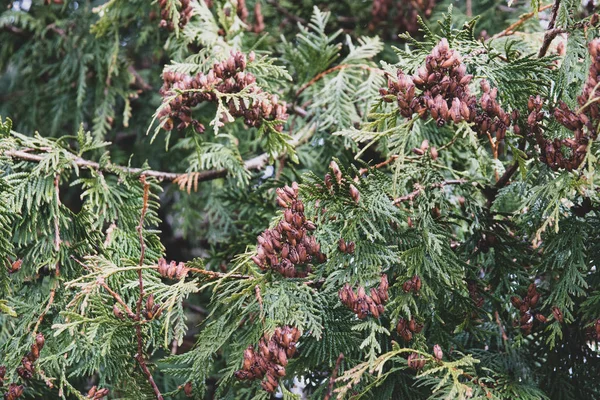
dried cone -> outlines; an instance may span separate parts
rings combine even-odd
[[[184,386],[184,392],[187,397],[192,397],[193,393],[193,387],[191,382],[187,382]]]
[[[158,259],[158,267],[157,269],[160,275],[166,278],[179,280],[185,278],[189,272],[189,268],[187,268],[183,262],[176,263],[174,260],[169,263],[163,258]]]
[[[15,400],[19,398],[23,393],[23,387],[22,385],[18,385],[15,383],[11,383],[8,388],[7,392],[4,395],[4,399],[7,400]]]
[[[257,351],[253,346],[249,346],[244,352],[244,359],[242,368],[234,373],[235,377],[240,380],[263,379],[261,383],[262,388],[268,392],[274,392],[278,386],[279,379],[285,375],[285,367],[288,363],[288,359],[294,356],[296,352],[296,344],[301,335],[299,330],[294,327],[285,326],[277,328],[271,337],[263,336],[259,342]]]
[[[20,259],[17,260],[11,263],[11,265],[9,268],[9,273],[15,273],[19,271],[21,267],[22,263],[22,260]]]
[[[251,51],[247,57],[241,52],[231,52],[229,58],[214,64],[207,74],[201,73],[191,76],[171,71],[164,71],[163,76],[164,83],[159,93],[163,96],[163,103],[159,109],[158,114],[163,129],[170,130],[176,127],[181,130],[191,126],[199,133],[204,132],[204,126],[198,121],[192,118],[192,109],[199,104],[205,102],[219,102],[218,93],[233,94],[242,92],[262,98],[262,101],[255,101],[251,103],[239,102],[233,99],[227,100],[225,104],[228,108],[229,115],[233,117],[242,117],[246,126],[259,127],[266,121],[282,122],[288,119],[286,103],[279,103],[278,96],[267,93],[255,85],[256,77],[246,70],[247,60],[252,62],[255,56]],[[283,131],[283,124],[278,123],[273,125],[273,129]],[[221,126],[230,120],[223,119],[217,122]]]
[[[266,230],[257,239],[257,254],[252,257],[252,261],[263,270],[271,269],[288,278],[307,276],[313,264],[326,262],[326,256],[320,250],[320,246],[314,237],[308,234],[316,229],[315,223],[307,220],[304,214],[304,205],[298,197],[299,186],[294,182],[291,187],[277,188],[277,202],[280,207],[284,208],[283,217],[275,228]]]
[[[408,366],[413,369],[418,370],[422,369],[425,365],[426,361],[422,356],[416,353],[410,353],[408,357]]]
[[[385,302],[389,299],[387,275],[383,274],[381,278],[379,287],[377,289],[373,288],[370,291],[370,295],[367,294],[365,288],[361,286],[359,286],[355,294],[349,283],[344,284],[338,293],[341,302],[355,313],[359,319],[363,319],[370,315],[378,319],[385,311],[384,306]]]
[[[441,348],[438,344],[436,344],[433,349],[434,357],[439,361],[441,361],[443,357],[443,352]]]

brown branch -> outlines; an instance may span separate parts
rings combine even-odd
[[[501,332],[502,337],[504,342],[506,342],[508,339],[504,328],[501,322],[498,311],[495,311],[495,319],[498,326]]]
[[[498,33],[491,37],[491,39],[497,39],[505,36],[512,35],[515,31],[520,26],[539,12],[543,11],[553,6],[551,3],[540,8],[536,11],[534,11],[521,15],[518,21],[515,22],[502,31]]]
[[[544,57],[551,43],[557,35],[564,32],[564,30],[559,28],[555,28],[556,19],[560,6],[561,0],[555,0],[552,7],[551,16],[546,33],[545,33],[542,45],[538,53],[538,58]]]
[[[132,174],[138,174],[145,176],[153,177],[162,180],[173,181],[182,176],[189,175],[186,173],[176,173],[138,168],[125,167],[109,163],[101,167],[99,163],[87,160],[80,157],[73,157],[72,161],[75,165],[93,170],[109,172],[117,171]],[[26,152],[22,150],[8,150],[3,154],[7,156],[28,161],[39,162],[43,160],[43,156]],[[228,171],[225,169],[214,170],[210,170],[198,172],[198,181],[206,181],[227,176]],[[260,169],[268,161],[268,155],[265,153],[249,160],[244,163],[245,169]]]
[[[194,312],[195,313],[203,315],[208,315],[208,310],[200,306],[195,305],[185,301],[183,301],[182,306]]]
[[[136,325],[136,335],[138,347],[137,354],[134,356],[138,362],[143,372],[146,376],[156,396],[157,400],[162,400],[164,399],[149,370],[143,355],[143,344],[141,326],[140,322],[141,318],[142,305],[144,294],[143,277],[142,268],[138,269],[139,291],[139,296],[136,309],[135,319],[138,323]],[[148,208],[149,187],[150,185],[146,182],[146,178],[143,174],[139,179],[143,186],[143,203],[141,211],[140,220],[137,229],[139,237],[141,250],[139,264],[141,268],[144,262],[146,245],[145,244],[143,236],[143,228],[145,216]]]
[[[306,20],[289,12],[285,7],[281,6],[277,0],[266,0],[266,3],[275,7],[277,11],[284,15],[289,19],[298,23],[304,25],[308,22]]]
[[[337,377],[337,374],[340,367],[341,363],[344,358],[344,357],[343,353],[340,353],[336,361],[336,363],[328,384],[328,391],[325,397],[324,396],[324,400],[329,400],[331,397],[333,393],[334,384]]]
[[[134,77],[134,82],[139,88],[140,89],[145,91],[153,89],[151,85],[147,83],[147,81],[143,78],[141,76],[138,72],[133,66],[134,65],[130,65],[128,68],[128,72]]]
[[[115,292],[105,283],[104,279],[100,279],[102,280],[99,280],[99,284],[110,294],[111,294],[114,299],[123,307],[126,313],[130,318],[134,320],[136,319],[136,315],[131,309],[123,300],[119,294]]]
[[[193,174],[194,182],[202,182],[220,178],[227,176],[229,170],[223,169],[216,169],[190,173],[176,173],[138,168],[126,167],[109,163],[101,166],[99,163],[84,159],[72,154],[71,162],[79,167],[87,168],[92,170],[101,171],[112,173],[117,172],[121,172],[129,174],[151,177],[161,180],[170,181],[175,181],[179,178],[185,177]],[[44,156],[29,152],[42,150],[49,152],[53,150],[51,148],[36,149],[10,150],[6,151],[1,155],[13,158],[36,162],[40,162],[44,160]],[[262,168],[269,161],[269,156],[266,152],[244,162],[244,168],[248,170],[254,170]],[[311,136],[306,134],[299,135],[295,135],[290,142],[292,146],[297,147],[306,141]],[[304,109],[298,108],[297,113],[306,112]],[[314,129],[309,132],[314,132]]]
[[[325,76],[333,72],[344,69],[349,68],[358,68],[371,71],[385,73],[383,70],[375,67],[372,67],[365,65],[345,64],[341,64],[321,72],[314,77],[297,91],[295,96],[298,97],[302,93],[309,87],[321,79]]]
[[[399,156],[397,155],[393,155],[386,160],[382,162],[377,164],[373,167],[372,168],[378,169],[383,167],[391,163],[396,160]],[[359,176],[362,175],[367,172],[369,168],[361,168],[359,171]]]
[[[393,200],[393,204],[396,205],[408,200],[409,201],[413,201],[415,197],[416,197],[426,189],[419,183],[414,184],[415,190],[408,194],[400,197]],[[468,182],[464,179],[457,179],[455,180],[446,180],[442,182],[431,185],[430,188],[441,188],[447,185],[458,185]]]
[[[542,46],[540,49],[538,54],[538,58],[544,57],[550,45],[557,35],[565,32],[565,30],[560,28],[556,28],[546,32]]]
[[[236,274],[231,274],[212,271],[195,268],[189,267],[189,271],[208,276],[211,278],[218,279],[226,277],[228,278],[239,279],[254,279],[254,277],[248,275]],[[150,267],[153,268],[159,268],[157,267]]]
[[[502,176],[497,182],[495,186],[497,189],[504,187],[508,182],[512,176],[518,169],[518,162],[516,159],[513,164],[507,168]],[[524,137],[518,144],[518,150],[524,151],[526,144],[526,140]]]

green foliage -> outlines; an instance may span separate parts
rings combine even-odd
[[[587,44],[598,36],[596,6],[563,0],[550,7],[539,1],[439,1],[427,8],[414,2],[222,1],[192,1],[189,21],[180,13],[187,1],[43,1],[12,1],[0,16],[0,114],[0,156],[0,365],[7,368],[0,394],[8,393],[10,382],[24,385],[24,398],[86,399],[92,385],[109,390],[108,398],[138,399],[191,397],[232,399],[305,398],[516,399],[599,399],[600,341],[600,195],[596,174],[600,149],[592,134],[585,144],[585,160],[572,172],[547,166],[530,120],[529,98],[539,94],[542,108],[538,121],[547,140],[572,137],[553,112],[561,100],[576,111],[591,63]],[[401,70],[408,78],[437,57],[431,52],[444,38],[464,63],[476,113],[483,114],[484,79],[511,120],[505,137],[482,134],[480,122],[402,113],[393,88]],[[207,75],[238,50],[246,55],[245,71],[256,79],[238,91],[218,92],[175,117],[199,121],[206,129],[201,133],[189,126],[168,130],[161,119],[179,97],[205,89],[161,91],[164,76]],[[267,247],[256,240],[263,231],[291,225],[284,203],[313,223],[303,225],[326,257],[318,262],[313,256],[307,276],[287,278],[257,258]],[[259,342],[286,325],[299,329],[300,337],[274,395],[264,391],[260,379],[238,380],[249,347],[261,352]],[[365,296],[380,297],[383,311],[370,309],[364,316],[342,303],[344,285]],[[250,125],[252,107],[266,108],[284,103],[287,116]],[[552,18],[561,33],[541,58],[538,53],[547,32],[542,22]],[[283,199],[279,189],[296,181],[299,202]],[[37,332],[46,337],[38,359],[32,353]],[[34,362],[31,379],[22,372],[28,358]],[[159,27],[164,17],[173,23],[173,32]],[[377,293],[387,279],[389,300]],[[391,7],[382,16],[376,8],[385,2]],[[418,13],[419,32],[409,26]],[[232,86],[239,77],[224,77]]]

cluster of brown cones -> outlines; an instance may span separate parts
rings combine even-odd
[[[215,63],[212,68],[207,74],[199,73],[193,77],[185,74],[169,71],[163,73],[163,85],[159,93],[163,96],[163,104],[159,110],[158,115],[162,128],[169,131],[177,125],[177,129],[185,129],[191,124],[199,134],[206,129],[200,122],[192,118],[192,108],[203,102],[219,102],[217,92],[223,94],[245,93],[261,100],[248,103],[231,98],[225,102],[231,117],[243,117],[245,122],[248,126],[259,127],[265,120],[274,121],[285,121],[288,117],[285,103],[279,103],[278,95],[272,95],[264,91],[255,85],[256,79],[254,75],[245,71],[247,63],[245,54],[238,52],[232,52],[229,58],[221,62]],[[250,62],[254,61],[255,56],[252,51],[247,58]],[[226,120],[226,116],[222,116],[218,124],[223,125]],[[281,123],[273,127],[280,131],[284,128]]]
[[[258,345],[258,350],[250,345],[244,352],[244,360],[242,369],[235,372],[235,377],[240,380],[265,379],[261,382],[261,386],[268,392],[274,392],[278,385],[278,380],[286,374],[285,368],[288,363],[288,359],[294,356],[296,352],[296,344],[301,335],[300,331],[295,327],[283,326],[285,327],[278,327],[270,338],[263,336]]]
[[[304,214],[304,204],[298,197],[298,185],[294,182],[291,187],[277,188],[277,204],[284,209],[283,217],[274,229],[269,229],[263,232],[258,238],[257,255],[251,258],[262,270],[271,269],[288,278],[301,277],[306,277],[311,270],[311,264],[326,262],[326,256],[320,250],[320,246],[314,236],[309,236],[308,232],[316,230],[316,226],[312,222],[307,220]]]
[[[573,137],[548,139],[543,136],[541,128],[539,124],[543,117],[542,106],[542,100],[539,96],[530,98],[528,105],[530,114],[527,122],[531,131],[535,134],[537,142],[541,150],[540,160],[548,165],[551,169],[556,170],[563,168],[569,171],[576,169],[582,164],[585,159],[590,140],[595,140],[598,136],[598,125],[600,121],[600,107],[595,99],[600,98],[600,90],[597,85],[600,74],[600,39],[595,39],[589,43],[589,51],[591,58],[591,64],[587,80],[582,93],[578,98],[578,108],[572,111],[566,103],[559,101],[558,106],[554,111],[554,116],[557,122],[573,132]]]
[[[180,280],[185,277],[186,277],[189,271],[189,267],[188,269],[183,262],[176,263],[174,260],[169,263],[163,258],[158,259],[158,271],[161,276],[171,279]]]
[[[26,379],[31,379],[35,371],[34,363],[38,360],[41,351],[45,343],[45,339],[42,333],[38,333],[35,338],[35,340],[31,347],[31,349],[26,356],[22,358],[21,363],[22,366],[17,368],[17,373],[21,378]]]
[[[381,277],[380,283],[377,289],[373,288],[370,290],[370,294],[367,294],[364,287],[359,286],[356,294],[348,282],[340,290],[338,294],[341,302],[355,313],[359,319],[363,319],[370,315],[378,319],[385,311],[383,304],[389,299],[388,290],[388,280],[387,275],[383,274]]]
[[[4,395],[4,400],[15,400],[22,396],[24,389],[25,388],[21,385],[17,385],[16,383],[12,383],[8,386],[8,390]]]
[[[167,0],[159,0],[159,4],[161,11],[161,15],[160,28],[166,28],[170,31],[175,30],[175,24],[172,17],[172,13],[179,13],[179,18],[178,25],[179,29],[183,29],[193,14],[193,9],[191,5],[191,0],[180,0],[181,6],[179,10],[173,10],[169,5]]]
[[[422,283],[420,277],[416,275],[415,274],[412,278],[404,282],[402,286],[404,292],[408,293],[412,291],[416,295],[418,295],[421,289]]]
[[[448,41],[444,37],[434,48],[431,54],[426,57],[425,65],[419,68],[414,76],[406,75],[402,70],[398,70],[397,79],[388,78],[388,88],[379,90],[386,102],[392,102],[395,96],[402,117],[410,118],[415,113],[424,118],[430,115],[437,122],[438,126],[442,126],[451,121],[457,123],[462,121],[473,122],[475,130],[481,135],[495,135],[498,141],[504,139],[507,129],[511,123],[511,116],[501,108],[497,100],[497,88],[492,89],[486,80],[482,80],[481,85],[483,94],[479,100],[469,92],[469,84],[473,76],[466,73],[466,67],[459,53],[449,47]]]
[[[22,260],[20,259],[18,259],[13,262],[12,262],[8,268],[8,271],[10,274],[15,273],[19,271],[22,265]]]
[[[396,329],[398,333],[403,339],[403,340],[407,342],[413,339],[413,334],[421,332],[423,328],[423,324],[417,323],[414,318],[407,320],[403,318],[400,318],[397,325]]]
[[[547,318],[540,313],[534,310],[540,299],[540,295],[537,291],[535,284],[533,282],[528,288],[527,295],[522,299],[517,296],[512,296],[510,300],[513,305],[519,309],[520,315],[519,324],[522,331],[525,335],[529,335],[533,329],[535,320],[543,324],[547,323]]]
[[[338,185],[341,185],[344,180],[341,170],[338,165],[335,161],[331,161],[329,167],[333,173],[333,174]],[[358,204],[360,200],[360,193],[354,184],[350,184],[348,193],[353,201]],[[327,173],[324,178],[325,185],[330,192],[333,192],[333,179],[331,174]]]
[[[19,398],[23,394],[24,388],[22,385],[18,385],[15,383],[10,383],[7,391],[4,395],[4,400],[15,400]],[[6,366],[0,366],[0,387],[3,387],[6,373]]]
[[[92,386],[88,392],[86,397],[93,400],[100,400],[109,395],[109,389],[105,388],[97,388],[97,386]]]

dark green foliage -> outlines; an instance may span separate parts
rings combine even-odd
[[[301,398],[292,392],[297,385],[307,398],[514,399],[600,399],[600,274],[600,200],[596,174],[600,149],[595,141],[586,142],[586,159],[574,170],[551,169],[544,161],[529,118],[531,96],[540,96],[542,108],[538,122],[546,139],[573,137],[553,112],[561,100],[577,112],[589,71],[589,43],[598,36],[596,6],[565,0],[549,4],[533,1],[416,1],[189,1],[193,16],[186,22],[179,14],[187,1],[12,1],[0,14],[0,247],[0,365],[7,369],[0,394],[9,393],[9,383],[24,384],[24,398],[86,399],[91,386],[109,390],[108,398],[147,399],[158,397],[240,399]],[[396,94],[379,90],[394,85],[400,69],[411,81],[444,38],[473,78],[468,87],[481,116],[484,79],[511,120],[504,139],[481,133],[481,124],[417,114],[404,118]],[[306,219],[306,235],[315,237],[326,260],[312,260],[308,277],[285,278],[256,257],[267,248],[256,236],[289,223],[280,189],[295,181]],[[191,126],[167,131],[163,116],[169,102],[199,89],[160,91],[163,73],[182,76],[214,73],[214,64],[228,59],[234,50],[246,55],[244,74],[257,80],[242,90],[230,90],[193,106],[189,112],[207,129],[199,134]],[[275,394],[267,393],[257,380],[238,380],[249,346],[259,351],[259,341],[287,325],[302,332]],[[342,302],[341,288],[348,284],[354,292],[375,297],[387,278],[384,312],[369,310],[365,318]],[[233,114],[284,102],[288,115],[277,121]],[[46,341],[29,380],[20,370],[39,332]],[[427,18],[402,20],[414,7]],[[389,5],[387,13],[376,13],[372,3]],[[173,31],[158,27],[167,16],[173,23]],[[553,39],[548,51],[539,51],[546,39]],[[558,32],[544,30],[550,18]]]

